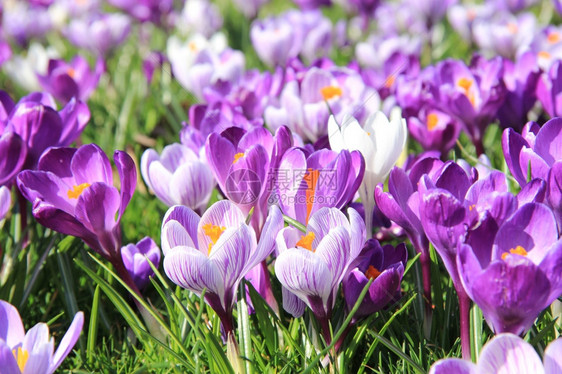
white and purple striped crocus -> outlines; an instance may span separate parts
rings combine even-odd
[[[305,304],[310,308],[319,322],[326,342],[330,341],[329,319],[336,300],[336,294],[342,281],[362,249],[365,241],[366,230],[364,222],[360,215],[352,208],[347,209],[349,220],[339,209],[326,207],[319,210],[311,216],[304,234],[300,231],[293,227],[287,227],[280,231],[276,238],[278,254],[275,265],[275,273],[283,287],[283,301],[285,310],[295,316],[301,315],[304,311]]]
[[[8,187],[4,186],[0,186],[0,221],[2,221],[6,216],[11,206],[11,191]]]
[[[49,338],[49,329],[46,323],[38,323],[26,333],[20,316],[17,309],[12,305],[4,300],[0,300],[0,366],[2,373],[15,374],[53,374],[70,352],[80,336],[84,321],[84,316],[82,312],[78,312],[56,350],[54,350],[54,338]]]
[[[179,205],[184,205],[198,212],[202,212],[206,207],[216,183],[212,172],[208,164],[202,160],[194,151],[184,145],[176,143],[165,147],[160,155],[153,149],[146,150],[141,158],[141,173],[146,183],[154,192],[157,197],[168,206]]]
[[[558,339],[550,343],[544,352],[544,357],[542,363],[535,349],[528,343],[519,337],[509,333],[504,333],[496,336],[485,345],[481,353],[477,364],[456,358],[448,358],[437,361],[430,369],[429,374],[447,374],[451,373],[460,374],[554,374],[562,372],[562,339]]]
[[[120,220],[135,190],[137,174],[133,160],[124,152],[116,150],[113,157],[119,173],[121,192],[113,184],[113,172],[109,159],[100,147],[94,144],[87,144],[77,149],[64,147],[58,148],[51,148],[43,154],[38,163],[37,170],[25,170],[18,175],[17,182],[20,191],[33,205],[32,213],[39,223],[55,231],[80,238],[95,251],[99,253],[113,264],[121,276],[125,276],[120,252],[121,244]]]
[[[121,248],[121,253],[124,265],[127,271],[128,271],[139,290],[144,289],[147,285],[154,272],[150,266],[149,261],[158,269],[161,257],[161,250],[151,237],[145,237],[135,244],[131,243]]]
[[[274,249],[276,235],[283,226],[283,218],[277,206],[271,207],[259,241],[253,228],[246,224],[246,216],[235,204],[227,200],[223,200],[214,204],[200,217],[192,210],[184,206],[175,206],[169,209],[163,220],[161,239],[164,256],[164,269],[169,278],[178,285],[200,295],[205,289],[205,300],[219,316],[227,336],[233,332],[232,312],[239,283],[250,270],[266,258]]]

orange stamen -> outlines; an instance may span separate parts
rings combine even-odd
[[[307,209],[306,220],[306,224],[308,224],[308,220],[314,203],[315,192],[320,172],[319,170],[312,170],[310,167],[303,178],[307,185],[306,194],[306,205]]]
[[[302,235],[301,238],[296,244],[297,247],[301,247],[313,252],[315,251],[312,248],[312,243],[315,238],[315,234],[313,232],[309,232],[305,235]]]
[[[90,186],[90,184],[88,183],[83,183],[79,185],[74,185],[73,188],[67,191],[67,195],[69,199],[78,199],[78,198],[86,188]]]
[[[393,74],[390,74],[385,81],[384,86],[387,88],[389,88],[393,86],[395,82],[396,78],[397,77]]]
[[[505,260],[509,254],[515,254],[523,256],[527,256],[527,251],[521,246],[516,246],[516,248],[513,248],[508,251],[510,252],[504,252],[501,257],[502,260]]]
[[[192,41],[188,44],[188,48],[189,48],[191,52],[197,52],[198,50],[198,48],[197,43],[196,43]]]
[[[214,225],[210,223],[203,225],[202,228],[205,234],[206,235],[210,238],[211,242],[208,247],[208,254],[209,256],[213,245],[215,244],[226,229],[226,227],[222,226]]]
[[[244,153],[237,153],[234,155],[234,159],[232,163],[233,164],[237,163],[241,157],[242,158],[244,155]]]
[[[379,270],[371,265],[370,265],[366,272],[365,271],[365,276],[370,279],[376,279],[381,273]]]
[[[341,97],[343,93],[341,88],[340,88],[336,86],[327,86],[320,89],[322,97],[327,101],[335,97]]]
[[[510,22],[510,23],[507,24],[508,31],[512,34],[516,34],[518,30],[518,25],[515,23]]]
[[[76,73],[75,69],[71,68],[68,68],[67,71],[67,75],[74,79],[76,74]]]
[[[475,101],[474,92],[470,90],[474,82],[470,79],[463,77],[464,78],[460,78],[457,82],[457,85],[462,88],[464,93],[467,97],[473,106],[475,105]]]
[[[541,51],[537,53],[539,58],[549,59],[551,58],[551,54],[549,52],[545,51]]]
[[[431,113],[427,115],[426,120],[427,129],[431,131],[434,130],[438,123],[438,117],[435,113]]]
[[[561,40],[560,35],[558,32],[552,32],[548,34],[547,39],[548,43],[553,44],[557,43]]]

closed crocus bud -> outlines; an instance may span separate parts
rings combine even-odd
[[[330,145],[333,150],[339,151],[343,149],[358,150],[363,156],[365,160],[365,174],[359,190],[359,194],[365,208],[367,234],[370,239],[372,232],[372,213],[375,205],[374,194],[376,184],[384,182],[388,174],[397,161],[405,146],[407,136],[406,121],[402,118],[399,110],[393,110],[390,121],[382,112],[378,112],[368,118],[363,129],[355,119],[350,117],[344,120],[340,128],[332,115],[328,124]]]
[[[295,43],[295,31],[293,25],[281,19],[271,18],[263,20],[256,20],[252,25],[250,35],[252,43],[260,59],[268,65],[273,67],[278,66],[285,66],[288,60],[298,55],[300,48],[294,48],[300,43]]]
[[[160,156],[156,151],[150,149],[146,150],[141,159],[141,172],[144,180],[162,202],[169,206],[178,205],[185,205],[196,211],[201,211],[206,207],[216,183],[210,168],[197,154],[186,146],[177,143],[165,147]]]
[[[150,237],[145,237],[136,244],[129,244],[121,248],[121,253],[124,265],[126,269],[139,289],[145,288],[149,281],[149,278],[153,276],[154,272],[151,267],[148,261],[149,261],[158,269],[161,257],[161,253],[160,249]]]

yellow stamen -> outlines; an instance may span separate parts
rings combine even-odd
[[[239,160],[241,158],[244,156],[244,153],[237,153],[234,155],[234,159],[232,163],[232,164],[236,164]]]
[[[69,199],[78,199],[78,198],[86,188],[90,186],[90,184],[88,183],[83,183],[79,185],[74,185],[73,188],[67,191],[67,195]]]
[[[18,366],[21,372],[23,372],[29,357],[29,352],[25,350],[22,349],[22,347],[18,347],[17,349],[13,349],[12,351],[15,358]]]
[[[434,130],[438,123],[438,117],[435,113],[431,113],[427,115],[426,120],[427,129],[431,131]]]
[[[310,167],[303,178],[307,185],[306,192],[306,206],[307,210],[306,219],[306,224],[308,224],[308,220],[314,203],[315,192],[320,172],[319,170],[312,170]]]
[[[326,101],[331,99],[335,97],[341,97],[343,93],[341,88],[340,88],[336,86],[327,86],[320,89],[322,96]]]
[[[366,272],[365,271],[365,276],[370,279],[376,279],[381,273],[379,270],[371,265],[370,265]]]
[[[68,68],[67,71],[67,75],[68,75],[72,78],[74,79],[76,74],[76,73],[75,69],[71,68]]]
[[[205,234],[206,235],[210,238],[211,242],[208,247],[208,254],[210,254],[213,245],[215,244],[226,229],[226,227],[222,226],[214,225],[210,223],[203,225],[202,228]]]
[[[474,82],[470,79],[463,77],[464,78],[460,78],[457,82],[457,85],[463,89],[463,93],[466,95],[470,102],[473,106],[475,105],[475,101],[474,92],[470,90]]]
[[[558,32],[552,32],[548,34],[547,39],[548,43],[553,44],[557,43],[561,40],[560,35]]]
[[[545,59],[549,59],[551,58],[551,54],[549,52],[545,51],[542,51],[538,52],[538,57],[541,58]]]
[[[314,251],[312,248],[312,243],[315,238],[315,234],[313,232],[309,232],[305,235],[302,235],[300,240],[296,243],[296,246],[304,248],[310,251]]]
[[[504,252],[501,257],[502,260],[505,260],[509,254],[515,254],[523,256],[525,256],[527,255],[527,251],[521,246],[516,246],[516,248],[513,248],[508,251],[510,252]]]
[[[476,205],[474,204],[473,204],[469,206],[469,211],[473,211],[471,210],[475,209]]]

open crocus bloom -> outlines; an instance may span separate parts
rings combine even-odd
[[[182,206],[175,206],[169,209],[164,218],[162,228],[162,249],[164,253],[164,269],[169,278],[178,285],[199,294],[205,289],[205,299],[220,317],[227,335],[233,331],[232,310],[236,297],[237,287],[244,276],[255,266],[265,259],[273,251],[276,235],[283,226],[283,218],[277,206],[271,206],[259,243],[256,239],[256,232],[245,222],[246,217],[235,204],[227,200],[223,200],[214,204],[200,217],[189,208]]]
[[[553,374],[562,372],[562,339],[558,339],[549,344],[545,350],[543,362],[541,362],[540,358],[533,347],[518,336],[508,333],[504,333],[496,336],[485,345],[481,353],[478,364],[456,358],[449,358],[440,360],[431,367],[429,374],[447,374],[451,373],[460,374]]]
[[[133,161],[125,152],[115,151],[114,160],[119,172],[121,191],[113,186],[113,173],[110,162],[104,152],[96,144],[89,144],[78,148],[52,148],[43,154],[38,163],[38,170],[25,170],[18,175],[17,181],[20,191],[33,205],[33,216],[44,226],[64,234],[79,237],[94,250],[115,264],[122,262],[120,254],[121,240],[120,219],[133,194],[136,184],[136,169]]]
[[[130,274],[133,280],[139,289],[143,289],[149,282],[149,278],[154,275],[154,272],[150,266],[149,261],[158,269],[161,257],[161,251],[152,238],[148,237],[145,237],[135,244],[131,243],[123,247],[121,250],[124,266]]]
[[[303,302],[310,307],[318,320],[322,323],[330,318],[331,312],[334,305],[337,291],[350,266],[361,252],[365,239],[365,224],[360,215],[352,208],[348,209],[349,220],[339,209],[324,207],[313,214],[308,222],[306,235],[292,227],[287,227],[280,231],[277,237],[277,248],[279,252],[275,265],[275,272],[284,289],[284,308],[296,317],[304,312]],[[295,300],[295,294],[301,301]]]
[[[59,345],[56,351],[54,351],[54,338],[49,338],[49,329],[46,323],[39,323],[25,333],[22,321],[17,309],[6,301],[0,300],[0,365],[2,373],[13,374],[51,374],[57,369],[76,343],[82,330],[84,319],[83,312],[78,312]]]
[[[558,237],[556,222],[553,214],[547,206],[537,203],[528,203],[519,208],[515,213],[498,228],[494,220],[483,220],[475,238],[469,234],[467,244],[459,244],[457,263],[460,278],[468,296],[480,307],[487,322],[495,333],[509,332],[520,335],[529,329],[540,312],[553,302],[562,292],[562,242]],[[482,240],[485,236],[494,240]]]

